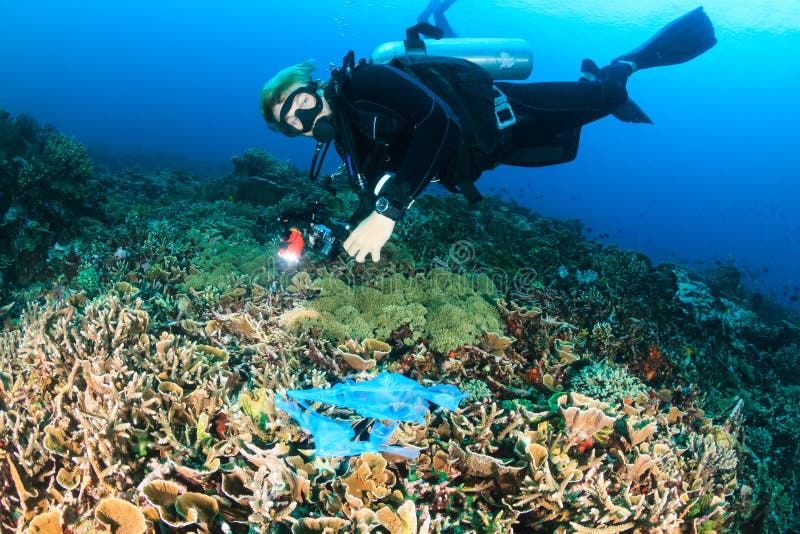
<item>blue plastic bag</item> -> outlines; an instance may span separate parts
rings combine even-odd
[[[430,403],[434,403],[450,411],[454,411],[464,396],[457,387],[450,385],[438,385],[426,388],[417,382],[400,374],[383,372],[378,374],[372,380],[356,383],[349,380],[345,383],[339,383],[328,389],[294,390],[287,391],[287,395],[297,401],[319,402],[352,409],[363,416],[383,420],[397,420],[409,422],[423,423]]]
[[[336,421],[320,414],[313,410],[304,410],[297,404],[288,400],[275,399],[275,405],[289,414],[300,424],[303,429],[311,433],[314,440],[317,457],[332,457],[358,455],[368,452],[388,452],[412,459],[416,459],[420,453],[416,448],[392,446],[387,443],[398,423],[387,425],[376,421],[370,436],[370,441],[352,441],[355,432],[347,421]]]
[[[294,390],[287,391],[288,396],[300,402],[301,406],[288,400],[276,399],[275,405],[289,414],[307,431],[313,435],[317,456],[326,457],[358,455],[367,452],[387,452],[414,459],[419,455],[419,450],[412,447],[389,446],[388,442],[399,423],[393,422],[387,425],[377,420],[373,425],[369,441],[352,441],[355,433],[347,421],[336,421],[311,410],[305,402],[320,402],[353,409],[362,416],[383,420],[396,420],[423,423],[431,401],[449,410],[456,410],[463,395],[456,386],[440,385],[426,388],[415,381],[395,373],[379,373],[373,380],[357,383],[348,381],[328,389]]]

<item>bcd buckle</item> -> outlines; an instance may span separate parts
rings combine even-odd
[[[494,112],[496,119],[498,130],[502,130],[517,123],[516,117],[510,104],[505,94],[500,91],[497,87],[493,85],[494,101]]]

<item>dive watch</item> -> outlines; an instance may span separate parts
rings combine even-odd
[[[394,221],[399,220],[403,215],[403,210],[393,205],[386,197],[381,196],[377,198],[375,205],[375,212],[385,216]]]

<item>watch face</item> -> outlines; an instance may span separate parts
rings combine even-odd
[[[376,202],[375,207],[376,212],[381,213],[383,213],[389,207],[389,203],[387,199],[384,197],[379,197]]]

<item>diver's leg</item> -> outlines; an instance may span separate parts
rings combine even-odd
[[[601,69],[601,78],[595,81],[563,82],[516,83],[496,82],[497,87],[506,95],[518,121],[532,125],[529,131],[516,133],[526,138],[534,139],[541,135],[547,137],[553,134],[579,127],[609,115],[627,100],[628,95],[625,86],[630,70],[625,64],[617,64]]]
[[[582,126],[611,114],[628,100],[625,82],[631,71],[624,65],[616,65],[611,69],[600,69],[598,81],[522,83],[496,82],[496,86],[506,95],[518,121],[504,132],[504,142],[490,159],[499,163],[521,166],[544,166],[568,162],[576,158]]]
[[[440,0],[430,0],[426,8],[421,12],[417,18],[418,22],[427,22],[433,13],[439,9],[440,5]]]
[[[445,13],[456,0],[445,0],[433,11],[434,25],[444,31],[444,37],[457,37],[457,34],[447,20]]]
[[[444,31],[444,37],[449,38],[458,37],[457,33],[454,30],[447,20],[444,14],[437,11],[438,12],[434,12],[434,25]]]
[[[578,151],[581,129],[578,127],[539,141],[535,144],[527,144],[513,138],[508,143],[504,143],[495,153],[486,159],[492,165],[486,165],[484,170],[492,169],[498,164],[526,167],[540,167],[566,163],[575,159]]]
[[[584,59],[581,65],[581,69],[582,75],[580,81],[601,81],[607,78],[617,76],[628,76],[635,71],[635,67],[628,62],[619,62],[600,69],[595,62],[590,59]],[[653,124],[652,120],[632,99],[628,98],[626,102],[612,112],[615,117],[622,121],[632,123],[646,123]]]

